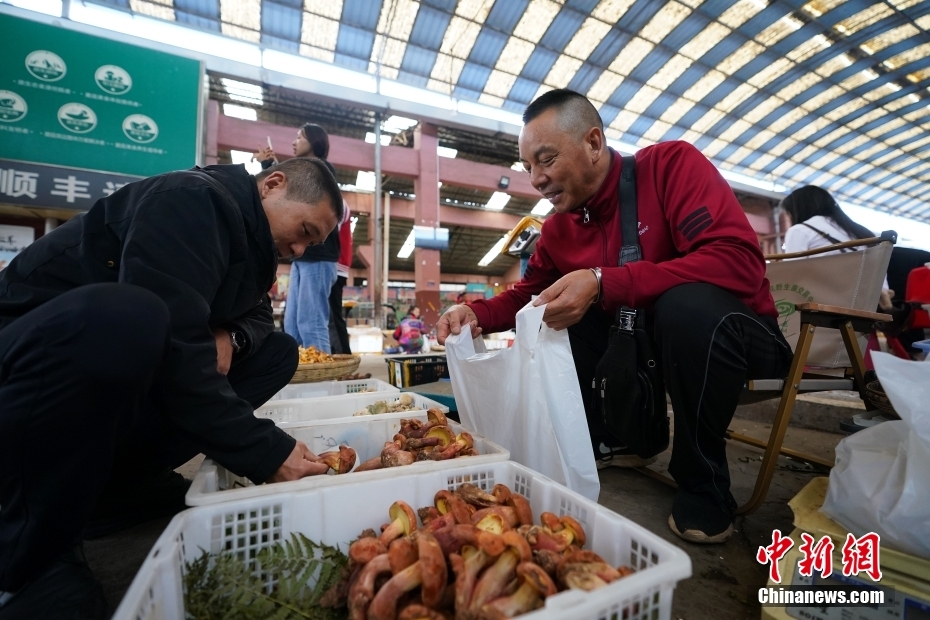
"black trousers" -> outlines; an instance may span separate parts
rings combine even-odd
[[[329,329],[330,337],[330,341],[332,353],[350,354],[351,352],[346,320],[342,304],[343,298],[343,289],[347,283],[347,278],[343,276],[339,276],[331,289],[329,297],[330,315]]]
[[[681,488],[712,496],[727,505],[731,504],[724,435],[735,411],[742,388],[747,380],[785,377],[793,354],[774,319],[757,315],[735,296],[713,285],[694,283],[673,287],[658,299],[653,317],[654,332],[667,389],[674,412],[674,438],[670,472]],[[569,335],[592,439],[596,450],[601,442],[613,447],[621,443],[608,432],[595,409],[592,382],[597,364],[606,349],[612,318],[592,309],[578,324],[569,328]]]
[[[124,476],[148,467],[177,467],[200,452],[196,441],[173,428],[163,413],[154,409],[147,396],[170,347],[168,309],[158,296],[142,288],[123,284],[98,284],[77,288],[31,311],[0,332],[0,591],[16,591],[39,576],[47,565],[76,542],[113,470]],[[295,370],[296,342],[284,333],[273,333],[251,357],[235,361],[227,377],[236,393],[257,407],[285,385]]]

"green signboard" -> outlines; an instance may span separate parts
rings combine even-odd
[[[3,34],[3,57],[0,63],[0,158],[143,176],[192,167],[197,163],[202,69],[198,61],[14,17],[0,14],[0,30]]]

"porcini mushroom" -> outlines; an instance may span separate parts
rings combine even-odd
[[[485,492],[475,485],[470,483],[463,483],[454,493],[463,499],[463,500],[472,505],[484,508],[498,505],[498,501],[496,497]],[[468,433],[463,433],[458,436],[461,437]]]
[[[508,506],[491,506],[477,511],[472,516],[472,521],[476,522],[489,514],[495,514],[500,516],[510,529],[520,526],[520,521],[514,509]]]
[[[448,620],[445,615],[435,610],[426,607],[417,603],[409,605],[402,610],[398,616],[398,620]]]
[[[355,464],[357,456],[355,450],[348,446],[339,446],[339,450],[328,452],[318,455],[319,460],[329,466],[337,475],[349,472]]]
[[[396,574],[411,565],[418,560],[417,546],[407,537],[402,537],[393,540],[388,548],[388,558],[392,574]]]
[[[360,538],[352,543],[349,548],[349,558],[353,561],[360,564],[366,564],[376,557],[388,552],[388,548],[379,539],[375,538],[366,537]]]
[[[515,531],[508,531],[501,536],[501,540],[506,544],[507,548],[492,565],[487,568],[476,583],[467,609],[474,611],[480,610],[483,605],[499,597],[506,588],[514,570],[519,563],[531,561],[532,557],[532,552],[526,540]]]
[[[483,620],[499,620],[516,616],[536,609],[545,598],[556,593],[557,589],[551,578],[542,568],[531,562],[523,562],[517,566],[516,571],[520,584],[516,591],[511,595],[499,598],[482,606],[481,611]]]
[[[360,472],[375,470],[383,468],[381,456],[380,455],[369,459],[360,464],[354,471],[355,473]]]
[[[397,501],[389,508],[389,515],[391,519],[391,523],[386,527],[378,539],[384,544],[387,545],[395,539],[417,529],[416,515],[408,504],[402,501]]]
[[[381,461],[384,468],[408,465],[414,463],[414,457],[412,453],[402,450],[398,444],[393,442],[386,442],[381,454]]]
[[[368,608],[367,620],[396,620],[398,601],[402,595],[421,585],[421,567],[418,561],[396,574],[381,587],[372,600]]]
[[[379,575],[391,571],[387,553],[374,558],[363,567],[358,576],[349,589],[348,602],[349,620],[365,620],[367,607],[374,597],[375,580]]]
[[[434,536],[429,531],[419,531],[416,536],[421,576],[421,600],[424,605],[431,608],[437,608],[442,600],[447,583],[448,571],[442,548]]]
[[[506,501],[506,504],[514,509],[520,521],[520,524],[529,526],[533,525],[533,518],[532,509],[527,499],[522,495],[518,493],[512,493]]]

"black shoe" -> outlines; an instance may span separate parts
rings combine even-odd
[[[172,516],[185,509],[185,496],[192,482],[170,469],[161,469],[146,475],[138,475],[131,477],[111,479],[104,491],[98,499],[90,519],[85,527],[83,534],[83,539],[93,539],[119,532],[144,522],[161,517]]]
[[[0,620],[94,620],[108,618],[107,607],[101,584],[93,577],[80,545],[76,546],[60,556],[41,576],[7,599],[0,607]]]
[[[732,523],[735,506],[735,502],[727,490],[727,506],[721,505],[720,501],[712,499],[709,494],[689,491],[679,488],[674,499],[672,513],[667,520],[672,531],[682,539],[690,542],[703,544],[722,543],[728,540],[734,531]]]
[[[594,452],[597,468],[611,467],[630,468],[644,467],[656,461],[658,456],[653,456],[645,459],[636,454],[630,449],[624,446],[608,446],[602,442],[594,448]]]

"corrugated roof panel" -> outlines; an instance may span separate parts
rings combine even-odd
[[[921,31],[912,24],[908,23],[884,32],[860,45],[860,48],[866,52],[873,55],[882,50],[912,37],[919,35]]]
[[[429,50],[438,50],[442,42],[443,37],[451,19],[451,14],[445,11],[438,10],[428,6],[422,6],[418,12],[414,26],[410,36],[410,43]]]
[[[373,35],[378,22],[382,5],[382,0],[344,0],[341,20],[344,25],[355,26],[369,31]]]
[[[145,15],[157,18],[172,21],[176,20],[172,0],[154,0],[150,1],[142,0],[130,0],[129,6],[132,11]]]
[[[425,87],[428,79],[436,60],[437,52],[411,43],[407,47],[401,67],[401,73],[408,73],[424,78],[421,80],[414,80],[417,84]]]
[[[489,68],[494,66],[500,56],[502,51],[508,40],[508,36],[495,31],[487,27],[482,29],[475,42],[468,59],[471,63],[477,63]]]
[[[583,62],[581,66],[576,73],[567,87],[578,92],[585,93],[590,89],[603,73],[603,70],[599,67],[594,66],[587,62]]]
[[[551,50],[563,50],[571,40],[574,34],[584,21],[585,16],[577,11],[563,8],[552,21],[550,26],[539,42],[543,46]]]
[[[484,65],[480,65],[470,61],[467,61],[457,81],[457,86],[476,91],[480,93],[483,89],[486,82],[492,70]]]
[[[265,0],[262,6],[261,21],[262,34],[297,42],[301,39],[302,10]]]
[[[219,20],[219,0],[174,0],[174,7],[179,13],[181,11],[210,20]]]
[[[221,26],[223,34],[249,41],[260,42],[261,16],[261,0],[220,0],[220,12],[222,24]]]
[[[362,70],[367,71],[375,36],[373,32],[349,25],[341,22],[336,45],[336,56],[338,63],[347,66],[352,65]],[[352,0],[346,0],[346,9]]]
[[[508,0],[505,2],[495,2],[488,15],[485,22],[487,26],[505,33],[512,32],[524,13],[529,3],[529,0]]]
[[[894,15],[894,10],[885,3],[881,2],[875,4],[860,12],[836,24],[834,28],[841,33],[847,36],[851,35],[883,19]]]
[[[196,28],[200,30],[217,32],[220,31],[220,22],[218,18],[214,19],[207,18],[200,15],[183,11],[179,9],[175,9],[175,18],[178,23],[185,24]]]

